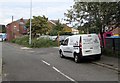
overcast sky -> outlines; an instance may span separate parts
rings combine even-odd
[[[36,16],[41,15],[39,16],[46,15],[44,16],[48,17],[49,20],[55,20],[59,19],[60,20],[64,19],[64,13],[67,12],[67,9],[70,9],[70,6],[73,6],[74,2],[74,0],[32,0],[32,12],[32,16]],[[0,0],[0,24],[5,24],[5,25],[11,22],[12,20],[12,16],[14,16],[14,21],[20,19],[20,18],[29,19],[30,17],[30,2],[31,0]],[[120,0],[79,0],[82,1],[93,1],[98,2],[98,1],[102,2],[101,1],[105,2],[114,1],[112,2],[116,1],[120,1]]]
[[[68,10],[66,9],[70,9],[70,5],[71,7],[73,4],[73,0],[32,0],[32,16],[44,15],[50,19],[48,20],[55,20],[64,18],[64,13]],[[12,20],[12,16],[14,16],[14,21],[23,17],[25,19],[29,19],[30,17],[30,0],[0,0],[0,24],[5,24],[5,25],[11,22]]]

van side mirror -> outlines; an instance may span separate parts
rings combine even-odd
[[[64,42],[64,40],[62,40],[61,42],[60,40],[60,45],[65,45]]]
[[[64,45],[63,41],[62,43],[61,41],[60,45]]]

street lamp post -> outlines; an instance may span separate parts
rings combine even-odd
[[[32,0],[30,2],[30,26],[29,39],[29,44],[31,44],[31,27],[32,25],[31,21],[32,13]]]

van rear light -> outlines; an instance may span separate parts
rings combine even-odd
[[[82,43],[82,38],[80,36],[80,43],[79,44],[80,48],[82,48],[82,44],[81,41]]]
[[[79,46],[80,46],[81,49],[82,47],[82,43],[81,42]]]

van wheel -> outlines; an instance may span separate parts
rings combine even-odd
[[[80,61],[80,59],[78,55],[75,55],[74,57],[74,61],[77,63],[81,62]]]
[[[63,58],[64,58],[64,56],[61,50],[60,51],[60,57]]]

